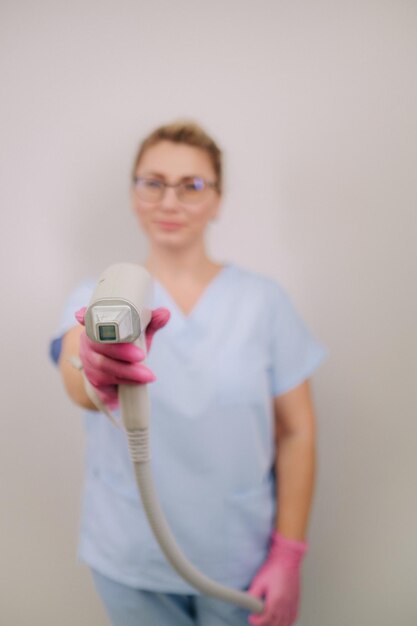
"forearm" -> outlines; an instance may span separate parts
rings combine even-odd
[[[288,433],[278,437],[276,450],[277,494],[277,511],[276,528],[284,537],[301,541],[306,539],[309,516],[313,498],[316,464],[316,451],[314,438],[311,432],[301,433]]]

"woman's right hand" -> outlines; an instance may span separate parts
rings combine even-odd
[[[79,356],[83,366],[84,373],[95,389],[101,401],[111,408],[116,408],[118,404],[118,394],[117,385],[122,384],[144,384],[152,382],[157,379],[152,371],[140,362],[146,358],[143,350],[131,343],[105,344],[92,341],[84,330],[81,334]],[[151,320],[145,331],[146,344],[149,352],[155,332],[166,325],[170,317],[170,311],[166,308],[159,308],[152,311]],[[74,314],[78,322],[84,326],[85,306]]]

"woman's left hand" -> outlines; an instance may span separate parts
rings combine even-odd
[[[279,532],[273,532],[271,547],[267,559],[254,578],[248,592],[253,595],[264,600],[264,611],[260,614],[252,614],[249,618],[249,623],[253,626],[292,626],[298,615],[300,592],[300,572],[302,558],[308,547],[307,543],[284,538]]]

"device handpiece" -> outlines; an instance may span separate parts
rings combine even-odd
[[[263,601],[247,593],[226,587],[207,577],[190,563],[179,547],[169,527],[157,497],[152,478],[149,445],[149,427],[150,403],[146,383],[136,385],[119,385],[119,396],[123,427],[126,433],[131,458],[144,510],[159,546],[172,567],[191,585],[203,593],[237,605],[254,613],[261,613],[263,609]],[[105,343],[133,342],[141,348],[146,355],[145,330],[151,319],[152,313],[151,307],[153,288],[152,278],[146,269],[139,265],[128,263],[119,263],[111,266],[101,275],[85,315],[85,325],[88,336],[94,341]],[[90,385],[88,389],[89,396],[101,411],[103,403],[94,401],[94,391]]]

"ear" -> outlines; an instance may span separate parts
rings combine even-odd
[[[138,212],[137,207],[137,197],[135,193],[133,185],[131,185],[130,192],[130,206],[131,210],[134,215],[137,215]]]

